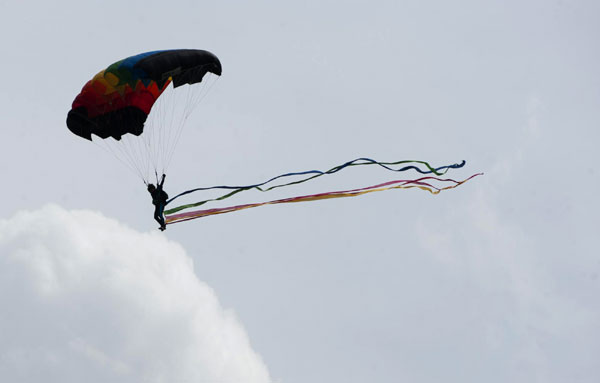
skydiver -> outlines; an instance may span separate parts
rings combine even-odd
[[[168,194],[163,190],[163,186],[165,179],[165,174],[163,174],[160,183],[158,183],[158,187],[156,187],[152,184],[148,184],[147,189],[152,197],[152,202],[154,206],[155,204],[154,218],[160,225],[159,229],[163,232],[166,228],[166,226],[163,214],[164,209],[166,205],[168,198]]]

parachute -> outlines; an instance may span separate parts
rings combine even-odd
[[[142,53],[116,62],[100,72],[86,83],[73,102],[72,107],[67,116],[67,127],[74,134],[97,144],[107,150],[124,163],[147,183],[152,174],[165,173],[170,163],[185,123],[190,114],[210,87],[204,79],[207,74],[215,79],[222,74],[221,61],[213,54],[205,50],[178,49]]]
[[[212,53],[202,50],[179,49],[143,53],[119,61],[107,67],[87,82],[75,99],[67,117],[67,128],[74,134],[99,145],[117,157],[148,184],[151,176],[165,173],[174,153],[185,123],[191,113],[221,74],[222,68],[219,59]],[[358,158],[325,171],[313,170],[283,174],[260,183],[242,186],[216,186],[195,188],[175,195],[167,204],[188,194],[216,189],[228,190],[224,195],[163,210],[167,224],[273,204],[291,203],[357,196],[384,190],[417,188],[435,194],[456,187],[483,173],[475,174],[461,181],[442,177],[448,170],[462,168],[466,162],[434,168],[425,161],[408,160],[392,162],[380,162],[367,158]],[[415,171],[426,176],[415,179],[404,179],[382,182],[371,186],[285,198],[268,201],[191,211],[186,210],[229,198],[241,192],[252,190],[264,192],[301,183],[348,168],[362,165],[376,165],[393,172]],[[297,177],[294,181],[283,183],[277,181],[289,177]]]

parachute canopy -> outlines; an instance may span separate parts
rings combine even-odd
[[[170,163],[188,118],[221,74],[222,68],[219,59],[213,54],[204,50],[181,49],[148,52],[129,57],[112,64],[88,81],[75,99],[67,116],[67,127],[73,133],[92,142],[118,159],[147,183],[152,175],[164,174]]]
[[[74,101],[67,117],[67,125],[70,131],[77,135],[90,140],[92,134],[102,138],[111,137],[119,141],[124,134],[130,133],[137,136],[142,134],[145,121],[154,103],[172,80],[174,88],[187,84],[200,83],[207,72],[220,75],[222,70],[220,60],[209,51],[182,49],[175,50],[156,51],[139,54],[114,63],[88,81]]]

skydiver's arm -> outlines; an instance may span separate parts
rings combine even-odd
[[[164,174],[163,173],[161,180],[159,184],[159,187],[162,189],[165,179],[166,175]]]

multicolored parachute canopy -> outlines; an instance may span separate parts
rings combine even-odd
[[[207,71],[221,76],[221,64],[216,56],[209,52],[202,50],[179,49],[175,50],[156,51],[139,54],[114,63],[88,81],[73,102],[72,108],[67,117],[67,126],[74,134],[90,140],[92,133],[102,138],[111,137],[119,141],[124,134],[130,133],[139,136],[143,131],[143,127],[152,106],[172,80],[174,88],[187,84],[200,83]]]
[[[199,85],[208,73],[220,77],[222,70],[221,63],[215,55],[205,50],[179,49],[147,52],[118,61],[101,71],[85,84],[73,102],[72,107],[67,116],[67,126],[70,131],[78,136],[98,143],[126,164],[146,182],[152,173],[164,173],[173,154],[185,121],[207,89]],[[155,112],[153,107],[159,100],[164,100]],[[178,89],[184,85],[188,87],[187,91]],[[164,93],[170,93],[167,97],[160,97]],[[93,135],[102,140],[92,140]]]

